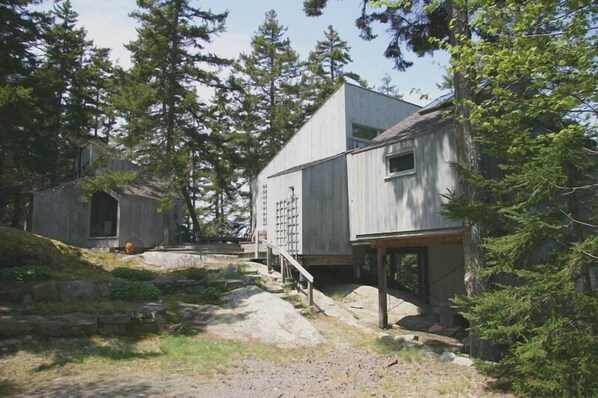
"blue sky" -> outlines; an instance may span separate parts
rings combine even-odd
[[[418,58],[414,56],[409,57],[415,63],[407,72],[398,72],[392,68],[392,62],[384,57],[383,53],[388,41],[388,34],[379,28],[379,37],[373,41],[367,42],[359,38],[359,33],[354,23],[360,12],[360,0],[331,0],[323,15],[315,18],[305,17],[302,8],[302,0],[202,0],[195,3],[202,8],[210,8],[213,12],[229,11],[226,27],[227,31],[214,39],[210,49],[222,56],[236,58],[240,52],[249,52],[250,39],[264,19],[265,13],[271,9],[276,10],[280,23],[289,28],[287,33],[295,50],[305,59],[317,40],[321,40],[328,25],[333,25],[342,39],[350,43],[353,62],[345,70],[358,73],[371,84],[378,86],[383,75],[387,72],[406,100],[421,104],[425,104],[442,93],[436,86],[441,82],[448,57],[445,53],[438,53],[433,57]],[[134,0],[71,0],[73,7],[80,15],[79,23],[86,28],[89,37],[99,46],[112,48],[112,57],[123,67],[129,66],[129,55],[123,44],[135,38],[135,21],[127,15],[136,8]],[[409,94],[414,87],[429,95],[429,100],[421,99],[419,94]],[[49,8],[53,3],[48,1],[43,8]]]

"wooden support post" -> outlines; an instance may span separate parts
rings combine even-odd
[[[269,247],[267,247],[267,270],[269,274],[272,270],[272,264],[273,256],[272,249]]]
[[[256,231],[255,246],[255,254],[254,258],[257,259],[259,258],[259,231]]]
[[[379,309],[379,319],[378,323],[379,327],[383,329],[388,328],[387,298],[387,288],[386,265],[386,250],[383,248],[377,248],[377,259],[378,281]]]
[[[361,278],[361,263],[359,262],[354,261],[353,263],[354,277],[357,281],[358,280]]]
[[[309,306],[311,309],[314,305],[313,296],[313,283],[309,281],[308,282],[308,300]]]
[[[282,279],[282,283],[284,286],[285,282],[285,271],[284,258],[281,253],[280,257],[279,255],[280,267],[280,271]]]

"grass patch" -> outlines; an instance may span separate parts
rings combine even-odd
[[[117,313],[132,313],[142,302],[136,302],[117,300],[104,300],[100,301],[79,301],[53,302],[33,303],[25,305],[16,305],[11,307],[11,312],[23,314],[48,315],[55,315],[75,312],[79,312],[102,315],[107,315]]]
[[[111,298],[118,300],[157,300],[161,295],[161,291],[151,283],[147,282],[138,282],[129,281],[125,282],[122,282],[112,287],[110,291]]]
[[[196,336],[169,336],[163,339],[159,346],[162,355],[161,360],[178,364],[182,363],[189,365],[203,373],[224,372],[232,364],[246,355],[249,351],[249,347],[245,343],[226,340],[214,340],[202,335]]]
[[[452,396],[466,396],[473,386],[473,382],[471,377],[467,375],[463,375],[452,379],[438,385],[434,389],[437,394],[441,396],[447,395]]]
[[[207,271],[206,269],[196,268],[189,268],[182,271],[182,276],[184,276],[184,279],[195,280],[204,280],[206,277]]]
[[[22,282],[49,280],[52,276],[52,269],[43,265],[31,265],[29,266],[20,266],[16,267],[0,268],[0,281],[13,281]]]
[[[143,269],[139,269],[124,267],[116,267],[111,272],[112,276],[122,279],[133,281],[150,281],[155,279],[156,275],[154,272],[147,270]]]

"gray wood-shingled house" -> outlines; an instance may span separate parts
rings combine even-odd
[[[357,274],[377,275],[380,287],[384,289],[388,280],[418,295],[450,315],[450,299],[464,290],[462,236],[461,222],[447,219],[441,213],[445,193],[458,191],[458,177],[450,164],[457,161],[456,140],[452,119],[446,116],[448,101],[441,101],[423,108],[358,87],[346,84],[340,87],[252,182],[253,232],[295,254],[304,266],[352,264]],[[448,316],[444,323],[452,323]]]
[[[34,194],[28,230],[78,247],[111,249],[124,248],[127,242],[131,242],[137,249],[149,248],[175,242],[178,224],[182,218],[181,200],[174,198],[172,208],[160,212],[160,200],[169,194],[165,183],[140,174],[134,182],[123,186],[93,193],[89,201],[82,200],[83,192],[80,185],[89,174],[98,175],[106,170],[139,172],[138,167],[134,164],[117,156],[108,149],[96,143],[92,143],[83,149],[76,160],[77,179],[67,183]]]
[[[297,131],[280,151],[252,181],[252,231],[296,255],[305,266],[320,265],[351,264],[352,251],[349,239],[349,207],[347,183],[347,154],[353,149],[368,144],[373,137],[404,119],[421,107],[416,105],[357,86],[346,83],[341,85],[304,125]]]

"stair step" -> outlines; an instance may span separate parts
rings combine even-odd
[[[282,286],[272,285],[269,285],[265,286],[266,291],[267,291],[274,294],[280,294],[284,293],[284,289]]]

